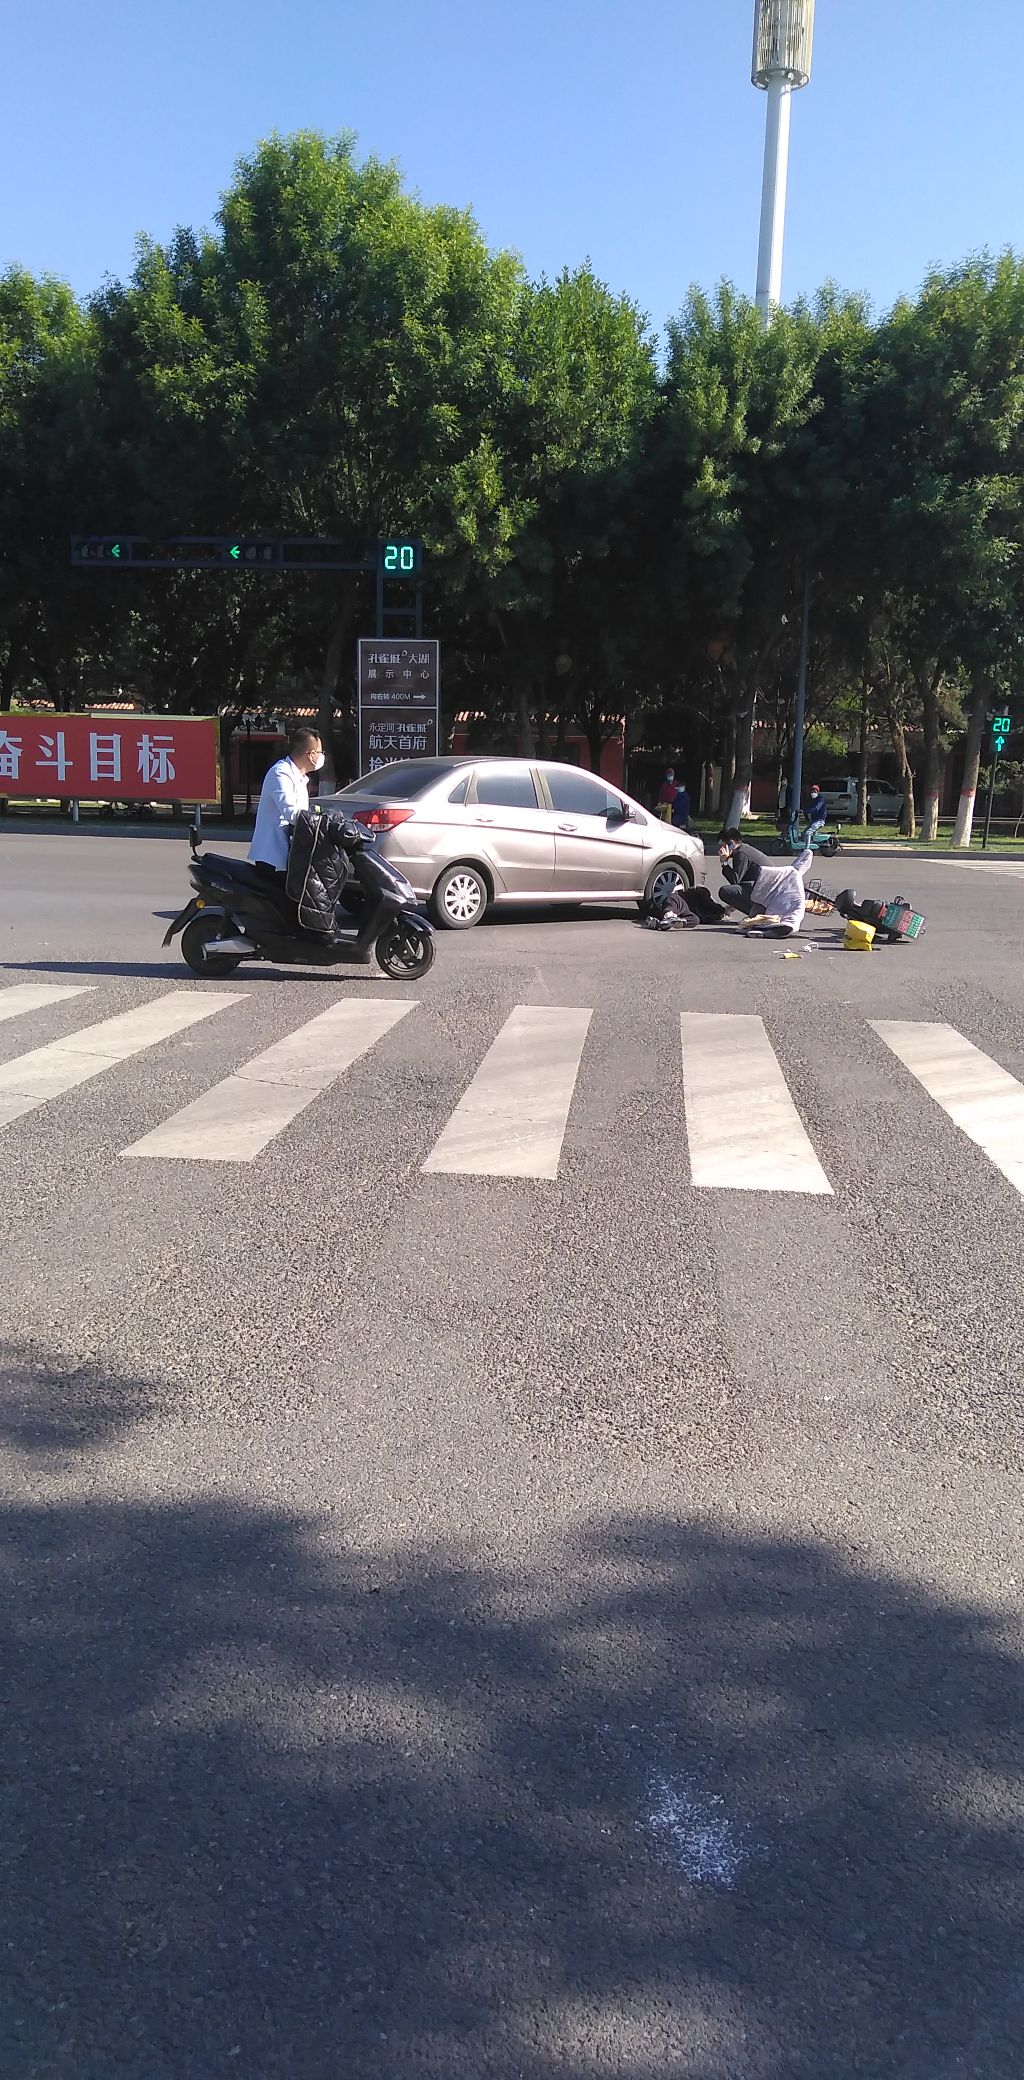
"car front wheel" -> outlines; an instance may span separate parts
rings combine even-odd
[[[652,906],[660,904],[676,894],[692,889],[694,885],[694,872],[687,862],[676,859],[666,859],[658,862],[649,875],[642,900],[639,906],[642,912],[649,912]]]
[[[466,930],[479,923],[489,904],[489,891],[481,872],[467,863],[456,863],[442,874],[433,888],[429,907],[435,922],[444,929]]]

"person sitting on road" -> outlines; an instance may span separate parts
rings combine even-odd
[[[309,808],[309,776],[323,768],[325,756],[319,733],[312,727],[300,726],[289,734],[287,755],[270,767],[263,781],[252,838],[247,859],[283,892],[287,867],[290,832],[296,813]]]
[[[738,829],[729,826],[719,834],[718,847],[723,876],[733,892],[738,889],[751,893],[761,871],[771,864],[768,855],[743,840]],[[745,901],[737,903],[727,890],[722,890],[720,900],[732,902],[733,907],[744,909],[748,907]]]
[[[743,842],[737,828],[725,827],[719,835],[718,845],[724,880],[718,899],[729,910],[743,915],[743,930],[757,936],[780,938],[798,934],[807,904],[803,876],[813,856],[808,848],[796,860],[782,864]]]

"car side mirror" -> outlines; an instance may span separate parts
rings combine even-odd
[[[632,820],[632,812],[628,804],[620,801],[608,809],[608,821],[616,823],[621,823]]]

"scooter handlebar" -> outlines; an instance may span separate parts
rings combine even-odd
[[[361,849],[371,842],[369,834],[352,820],[338,812],[331,812],[322,818],[328,839],[350,854]]]

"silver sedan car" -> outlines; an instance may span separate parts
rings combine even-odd
[[[665,823],[609,784],[575,766],[523,758],[452,756],[399,762],[384,766],[322,801],[324,809],[340,809],[373,832],[384,855],[400,868],[441,926],[460,931],[476,925],[491,905],[607,905],[663,897],[681,885],[691,888],[705,856],[701,841]]]

